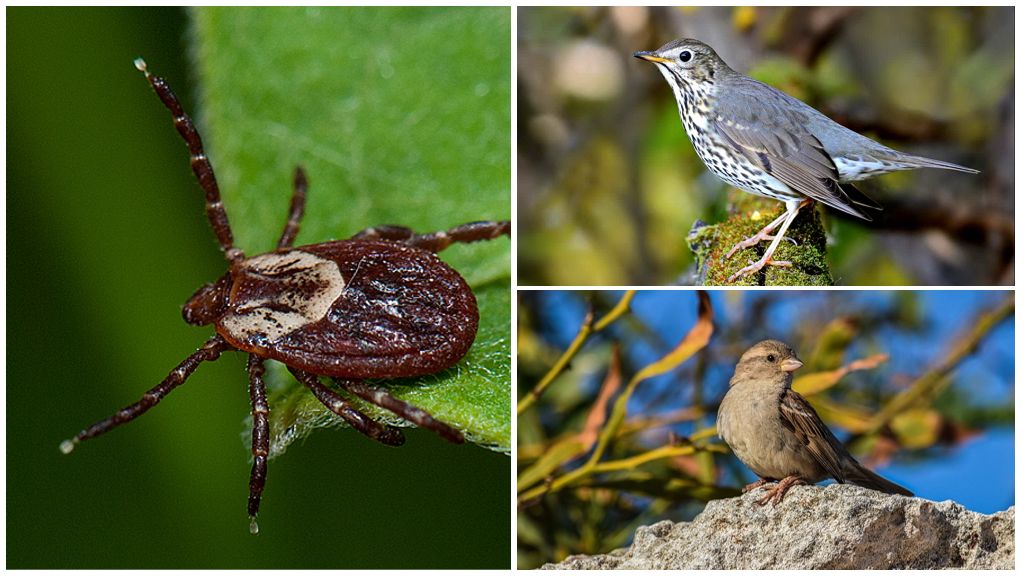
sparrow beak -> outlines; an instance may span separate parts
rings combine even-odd
[[[795,358],[790,358],[782,361],[780,365],[781,370],[785,372],[793,372],[802,367],[803,363],[799,360]]]
[[[633,54],[634,57],[651,62],[656,63],[665,63],[670,62],[670,60],[656,55],[656,53],[647,51],[638,51]]]

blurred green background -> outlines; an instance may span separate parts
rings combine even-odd
[[[407,431],[408,443],[398,450],[381,446],[347,429],[320,431],[270,463],[257,537],[249,536],[245,510],[249,469],[248,439],[241,437],[249,407],[243,355],[229,354],[200,368],[189,382],[140,419],[63,457],[58,442],[136,399],[207,338],[211,329],[190,327],[180,319],[180,306],[197,287],[223,274],[224,264],[202,210],[202,194],[188,168],[187,153],[164,110],[131,61],[144,55],[152,71],[167,78],[202,129],[239,245],[252,255],[273,246],[283,224],[295,165],[301,162],[310,174],[310,198],[298,244],[340,238],[373,224],[397,223],[428,231],[470,220],[509,218],[509,9],[407,9],[201,10],[191,14],[180,9],[7,9],[8,16],[8,177],[7,566],[19,568],[355,568],[359,567],[508,568],[510,544],[509,457],[471,445],[453,446],[425,431]],[[507,301],[509,243],[501,241],[448,250],[443,257],[492,299]],[[322,58],[299,67],[313,37]]]
[[[653,50],[674,39],[691,36],[707,43],[733,68],[790,93],[851,128],[897,149],[975,167],[982,173],[972,177],[932,169],[906,172],[857,184],[886,208],[870,224],[825,210],[832,273],[839,285],[1013,285],[1014,91],[1014,9],[1010,7],[873,8],[829,7],[525,7],[518,9],[517,194],[518,267],[519,285],[654,285],[694,283],[687,234],[699,219],[711,224],[723,221],[737,193],[707,171],[686,138],[671,90],[654,66],[631,57],[636,50]]]

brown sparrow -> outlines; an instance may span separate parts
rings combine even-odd
[[[760,480],[745,487],[744,493],[772,481],[779,481],[758,504],[778,504],[792,485],[814,483],[830,477],[841,483],[850,483],[887,493],[914,496],[911,492],[865,468],[850,455],[804,398],[791,389],[794,371],[803,365],[789,346],[777,340],[765,340],[755,345],[743,354],[729,383],[729,388],[720,405],[717,424],[719,436],[727,443],[738,458],[759,476]]]

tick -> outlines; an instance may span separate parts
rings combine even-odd
[[[475,296],[462,277],[434,254],[454,243],[468,243],[510,235],[510,221],[477,221],[439,232],[419,234],[400,226],[371,227],[343,240],[293,247],[304,211],[308,181],[302,167],[296,168],[288,218],[275,251],[247,258],[235,245],[214,173],[197,130],[164,78],[151,74],[141,57],[134,62],[164,105],[171,111],[175,126],[189,148],[192,169],[206,197],[205,211],[229,266],[223,277],[196,290],[181,311],[187,324],[213,326],[216,333],[138,401],[87,428],[59,446],[66,455],[81,441],[99,436],[142,415],[189,378],[202,362],[216,360],[224,352],[237,350],[248,354],[247,368],[253,420],[248,508],[251,533],[258,533],[257,517],[266,478],[269,449],[269,409],[263,377],[265,359],[280,361],[325,406],[359,432],[385,445],[398,446],[405,442],[400,428],[377,422],[351,405],[344,397],[322,383],[319,376],[331,377],[344,391],[387,410],[456,444],[465,441],[462,432],[363,380],[421,376],[441,371],[459,362],[475,340],[479,317]]]

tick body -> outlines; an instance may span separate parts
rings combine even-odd
[[[247,368],[253,420],[249,506],[250,532],[258,532],[256,521],[266,477],[270,435],[263,363],[268,359],[280,361],[323,404],[360,433],[390,446],[405,442],[400,429],[377,422],[354,408],[345,397],[321,382],[318,376],[329,376],[347,392],[390,411],[455,443],[465,441],[461,432],[379,388],[364,384],[363,379],[419,376],[438,372],[456,364],[472,346],[479,322],[475,296],[461,276],[435,255],[453,243],[467,243],[511,235],[509,221],[474,222],[439,232],[419,234],[398,225],[369,228],[346,240],[292,247],[303,215],[308,183],[303,169],[296,168],[290,213],[275,251],[247,258],[235,245],[216,179],[197,130],[164,79],[149,73],[143,60],[134,61],[174,119],[174,123],[190,150],[191,166],[206,197],[206,213],[230,267],[223,277],[198,289],[182,308],[183,319],[192,325],[212,325],[216,333],[138,401],[79,433],[59,446],[67,454],[80,442],[100,435],[143,414],[191,375],[202,362],[216,360],[224,351],[248,352]]]
[[[477,332],[478,314],[474,296],[462,277],[431,253],[421,249],[386,241],[348,240],[280,250],[240,261],[214,290],[224,289],[215,299],[223,306],[214,322],[217,333],[233,347],[321,375],[345,378],[384,378],[417,376],[438,372],[456,363],[468,350]]]

